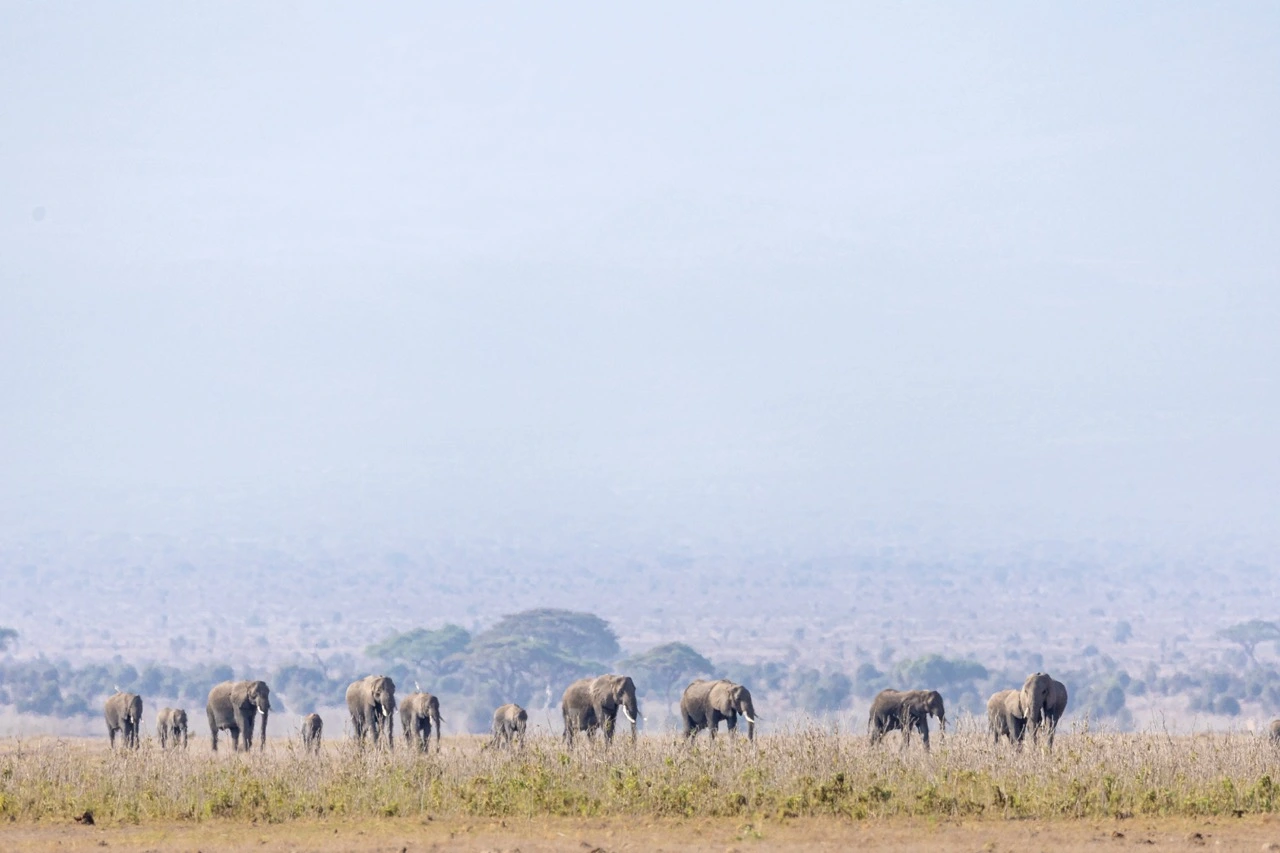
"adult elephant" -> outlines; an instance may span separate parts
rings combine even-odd
[[[987,705],[989,728],[994,737],[994,743],[999,744],[1001,736],[1005,736],[1011,744],[1016,744],[1020,750],[1028,714],[1022,690],[1008,689],[993,694],[989,699]]]
[[[1023,685],[1022,692],[1024,705],[1027,710],[1027,725],[1032,733],[1033,743],[1038,743],[1039,730],[1043,727],[1046,731],[1048,747],[1052,748],[1058,722],[1064,713],[1068,700],[1068,693],[1064,684],[1052,678],[1046,673],[1038,672],[1029,675]]]
[[[869,713],[868,728],[870,744],[878,744],[889,731],[900,730],[904,733],[903,745],[907,745],[912,728],[920,732],[925,750],[930,748],[928,718],[931,714],[938,718],[941,731],[945,732],[945,709],[942,695],[937,690],[920,690],[902,691],[887,689],[881,691],[873,700]]]
[[[108,731],[110,744],[114,749],[117,732],[122,733],[122,747],[138,749],[143,706],[141,697],[136,694],[118,691],[106,700],[104,707],[104,715]]]
[[[371,734],[373,743],[377,745],[380,733],[385,723],[388,749],[393,747],[393,715],[396,709],[395,694],[395,684],[391,678],[381,675],[370,675],[349,685],[346,692],[346,699],[354,731],[358,740],[363,742],[366,732]]]
[[[441,720],[438,698],[429,693],[419,690],[404,697],[400,705],[403,733],[408,744],[425,752],[429,751],[429,744],[433,726],[436,733],[437,753],[441,748],[440,739]]]
[[[616,716],[620,710],[631,724],[632,742],[636,739],[638,708],[634,681],[628,676],[610,674],[596,677],[579,679],[567,687],[562,698],[562,709],[565,731],[564,736],[567,743],[571,745],[576,732],[586,732],[590,739],[597,727],[603,729],[606,743],[611,743],[614,731]]]
[[[209,694],[206,708],[213,751],[217,751],[219,730],[229,730],[233,744],[233,751],[240,750],[240,738],[243,733],[245,751],[249,751],[252,746],[256,714],[262,714],[262,726],[260,740],[260,749],[265,750],[266,731],[270,708],[269,687],[264,681],[256,680],[223,682],[213,687]]]
[[[527,711],[517,704],[508,703],[501,706],[494,711],[492,726],[492,746],[510,746],[515,743],[523,747],[527,725]]]
[[[710,739],[714,740],[720,721],[725,721],[728,732],[736,734],[739,714],[747,720],[748,738],[753,741],[757,717],[749,690],[743,686],[728,680],[707,680],[699,679],[689,683],[682,696],[680,705],[685,737],[691,739],[704,729],[708,730]]]
[[[1048,746],[1052,748],[1058,724],[1066,709],[1069,697],[1067,689],[1063,683],[1051,678],[1049,695],[1044,707],[1045,722],[1047,729]],[[1036,734],[1033,731],[1033,742]]]
[[[175,748],[179,746],[186,748],[188,744],[188,716],[185,709],[175,709],[166,707],[159,712],[157,718],[157,734],[161,748],[166,748],[171,740]]]
[[[323,724],[322,718],[316,713],[310,713],[304,717],[301,726],[301,734],[303,747],[305,752],[318,754],[321,747]]]

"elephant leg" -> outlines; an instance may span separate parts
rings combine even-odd
[[[736,736],[737,730],[737,713],[731,713],[725,716],[725,719],[727,730],[730,736]]]
[[[239,751],[240,747],[240,731],[239,727],[233,724],[228,729],[231,738],[233,743],[233,752]]]
[[[249,752],[252,748],[256,718],[256,709],[248,712],[244,716],[244,722],[242,728],[244,749]],[[265,734],[262,739],[265,741]]]
[[[115,748],[116,730],[113,728],[109,727],[109,738],[110,746],[113,750]]]

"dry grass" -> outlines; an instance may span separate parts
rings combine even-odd
[[[893,736],[880,748],[869,747],[865,738],[815,728],[762,736],[753,745],[740,738],[687,746],[666,738],[643,738],[634,747],[624,740],[607,750],[597,745],[567,751],[557,738],[532,738],[524,751],[512,753],[483,749],[481,738],[447,738],[443,753],[420,756],[398,747],[392,754],[343,743],[329,744],[321,756],[306,756],[295,743],[275,741],[265,754],[209,753],[203,740],[187,753],[163,753],[150,741],[136,753],[109,753],[100,742],[40,740],[0,743],[0,821],[70,820],[89,812],[99,825],[225,819],[279,823],[324,818],[414,817],[465,818],[729,818],[746,822],[798,818],[1092,818],[1138,816],[1226,816],[1275,812],[1278,753],[1264,738],[1240,732],[1197,735],[1062,733],[1052,754],[1029,747],[1020,754],[992,744],[971,720],[925,755],[916,742],[905,752]]]

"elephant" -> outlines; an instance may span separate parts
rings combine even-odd
[[[1021,749],[1024,731],[1027,724],[1027,708],[1024,702],[1023,691],[1008,689],[995,693],[990,697],[987,705],[989,727],[994,737],[994,742],[998,744],[1002,735],[1008,738],[1009,742]]]
[[[218,732],[223,729],[229,730],[233,744],[233,751],[240,750],[240,738],[242,731],[244,738],[244,750],[249,751],[252,746],[256,713],[263,717],[259,749],[265,750],[266,730],[270,710],[269,687],[265,682],[258,680],[221,682],[210,690],[206,707],[213,751],[217,752]]]
[[[519,705],[510,703],[503,705],[496,709],[493,716],[492,731],[492,745],[497,746],[501,745],[511,746],[513,741],[520,746],[524,745],[528,716],[526,710]]]
[[[1269,727],[1269,739],[1273,745],[1280,746],[1280,718],[1272,721]]]
[[[382,675],[371,675],[350,684],[346,692],[346,699],[354,731],[358,740],[363,742],[366,732],[371,733],[374,746],[378,744],[379,736],[384,722],[386,727],[388,749],[392,749],[394,713],[396,708],[394,681],[390,678]]]
[[[143,706],[141,697],[136,694],[118,691],[108,698],[104,706],[104,715],[109,735],[110,745],[114,748],[117,731],[123,735],[122,745],[127,748],[138,748]]]
[[[910,733],[913,728],[920,732],[925,750],[929,751],[930,746],[928,720],[930,714],[938,718],[941,731],[945,732],[945,709],[941,694],[935,690],[923,690],[901,691],[886,689],[877,694],[872,703],[869,715],[868,728],[871,744],[878,744],[889,731],[902,730],[904,734],[903,746],[909,742]]]
[[[564,735],[567,744],[572,745],[574,734],[584,730],[590,739],[596,728],[602,728],[606,744],[612,741],[617,713],[620,709],[631,725],[632,742],[636,740],[637,719],[639,715],[634,682],[629,676],[609,675],[579,679],[566,688],[562,700],[562,710],[565,730]]]
[[[736,734],[739,714],[746,719],[748,728],[748,739],[753,741],[755,725],[758,719],[753,706],[751,695],[747,688],[728,680],[707,680],[699,679],[690,683],[683,693],[680,705],[685,737],[692,740],[703,729],[708,729],[709,738],[714,740],[721,720],[725,721],[729,734]]]
[[[1023,686],[1022,691],[1024,702],[1027,712],[1027,725],[1031,731],[1034,743],[1038,743],[1039,729],[1043,726],[1046,730],[1048,747],[1052,748],[1058,722],[1065,711],[1068,700],[1068,693],[1065,685],[1044,673],[1037,672],[1029,676]]]
[[[400,705],[400,711],[404,736],[408,744],[425,752],[429,751],[430,738],[433,727],[436,733],[437,753],[440,749],[441,721],[438,698],[429,693],[419,690],[404,697]]]
[[[166,707],[159,712],[157,719],[157,735],[162,749],[167,747],[171,738],[175,748],[179,746],[186,748],[188,744],[188,716],[185,709],[174,709]]]
[[[305,751],[318,754],[321,748],[323,724],[322,718],[317,713],[310,713],[302,719],[301,732],[303,747]]]

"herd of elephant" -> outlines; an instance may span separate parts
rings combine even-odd
[[[987,702],[988,725],[997,745],[1003,737],[1020,750],[1028,730],[1035,744],[1043,729],[1049,748],[1068,701],[1066,685],[1039,671],[1027,677],[1021,689],[1006,689],[993,694]],[[634,681],[628,676],[610,674],[574,681],[561,697],[565,741],[572,745],[575,734],[602,731],[606,742],[611,741],[620,712],[630,724],[632,740],[636,737],[639,714]],[[748,689],[731,681],[698,679],[689,684],[681,697],[681,717],[687,739],[706,728],[713,740],[722,720],[730,733],[736,733],[739,715],[746,720],[748,737],[753,740],[758,718]],[[217,750],[219,731],[229,731],[234,750],[251,749],[257,714],[262,714],[260,749],[265,749],[266,725],[270,710],[269,687],[264,681],[226,681],[211,689],[206,708],[213,751]],[[869,742],[877,745],[890,731],[901,730],[905,747],[913,730],[920,733],[925,750],[929,751],[929,716],[934,716],[945,733],[945,706],[937,690],[886,690],[873,698],[868,721]],[[384,737],[389,749],[394,742],[395,683],[387,676],[371,675],[350,684],[345,695],[355,738],[362,743],[368,734],[375,745]],[[409,745],[426,752],[434,729],[437,752],[440,748],[441,719],[438,698],[418,688],[399,703],[403,736]],[[139,695],[118,691],[106,700],[105,715],[111,746],[120,732],[126,747],[138,748],[143,704]],[[491,746],[523,745],[528,716],[524,708],[508,702],[493,713]],[[157,734],[161,747],[188,745],[188,718],[185,709],[162,708],[157,717]],[[304,750],[319,752],[324,722],[314,712],[303,719],[301,729]],[[1280,746],[1280,719],[1270,724],[1269,739]]]
[[[565,740],[571,745],[576,732],[592,737],[600,729],[606,741],[611,741],[619,713],[630,723],[634,741],[639,714],[635,685],[631,677],[611,674],[577,680],[565,690],[562,701]],[[257,715],[262,715],[259,749],[265,749],[267,719],[270,711],[270,689],[264,681],[229,681],[216,685],[209,693],[206,709],[213,751],[217,751],[219,732],[228,731],[234,751],[252,748]],[[739,714],[747,721],[749,737],[753,739],[756,717],[750,694],[745,687],[726,680],[711,681],[699,679],[688,685],[680,704],[688,737],[708,727],[713,738],[722,719],[732,733],[736,730]],[[354,736],[363,743],[367,735],[376,746],[384,738],[389,749],[394,743],[395,683],[389,676],[371,675],[349,684],[346,699]],[[398,704],[405,742],[424,752],[429,749],[431,732],[435,730],[437,752],[440,747],[441,718],[438,698],[418,688]],[[106,700],[104,711],[111,747],[120,733],[124,747],[138,748],[144,707],[140,696],[118,690]],[[492,746],[523,745],[528,716],[524,708],[509,702],[493,711]],[[188,716],[185,709],[163,708],[157,716],[157,736],[162,748],[188,745]],[[311,713],[302,719],[301,734],[304,750],[319,752],[324,724],[319,714]]]

